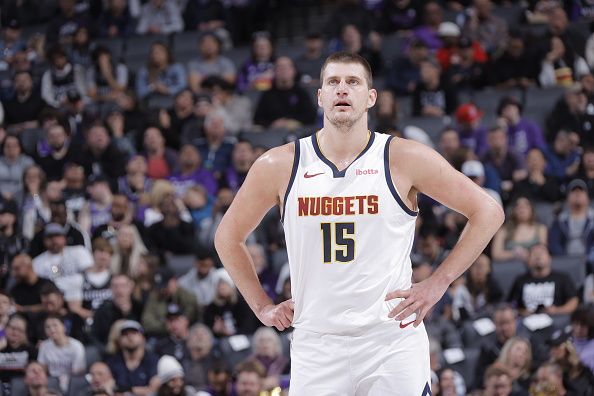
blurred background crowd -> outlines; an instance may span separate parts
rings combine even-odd
[[[255,159],[267,149],[314,133],[323,123],[316,97],[320,68],[327,54],[339,50],[355,52],[370,61],[379,100],[369,115],[370,129],[423,142],[439,151],[452,165],[488,191],[506,208],[507,219],[484,253],[450,289],[425,320],[431,347],[432,395],[594,396],[594,109],[594,4],[587,0],[552,1],[468,0],[324,0],[0,0],[0,395],[274,395],[286,393],[290,382],[290,333],[262,327],[220,264],[213,246],[214,232]],[[467,219],[422,195],[413,254],[414,282],[425,280],[453,248]],[[270,297],[279,302],[292,297],[282,225],[275,207],[247,240],[260,281]]]

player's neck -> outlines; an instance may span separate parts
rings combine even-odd
[[[355,125],[347,131],[338,129],[331,125],[326,125],[318,133],[317,139],[321,150],[326,157],[341,169],[342,167],[338,164],[343,164],[347,166],[362,152],[369,142],[370,134],[366,124],[361,125]]]

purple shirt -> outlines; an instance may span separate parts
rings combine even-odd
[[[524,158],[529,150],[533,148],[537,148],[544,149],[546,145],[545,144],[542,132],[539,126],[532,121],[522,118],[517,125],[508,127],[509,149],[520,155]]]
[[[457,130],[461,145],[470,149],[480,158],[486,152],[488,148],[487,141],[487,130],[484,125],[480,124],[476,129],[463,131],[460,127]]]
[[[189,188],[196,185],[202,185],[211,196],[215,196],[217,191],[217,184],[213,175],[209,172],[203,169],[199,169],[188,175],[183,175],[180,173],[176,173],[169,177],[169,181],[173,184],[176,192],[176,196],[182,197]]]
[[[420,40],[425,43],[429,50],[436,50],[442,47],[444,42],[440,39],[438,35],[437,30],[431,28],[425,25],[422,25],[415,29],[414,28],[412,39],[416,39]],[[408,49],[409,45],[405,48]]]

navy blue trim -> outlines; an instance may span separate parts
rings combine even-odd
[[[341,171],[336,167],[336,165],[326,158],[323,154],[318,144],[317,139],[317,133],[311,134],[312,144],[315,152],[320,159],[332,170],[334,178],[340,178],[345,177],[346,173],[348,169],[353,163],[367,152],[372,145],[374,141],[375,137],[375,133],[371,133],[368,141],[366,146],[352,162],[346,168]]]
[[[281,222],[284,222],[284,218],[288,196],[295,179],[297,173],[300,155],[300,142],[298,138],[295,142],[295,154],[290,179],[284,196],[283,203],[283,208],[282,213]]]
[[[390,143],[394,136],[390,136],[387,140],[385,145],[384,154],[384,165],[386,182],[393,196],[397,202],[405,212],[411,216],[417,216],[418,212],[412,210],[403,202],[396,189],[392,180],[390,168],[389,153]]]

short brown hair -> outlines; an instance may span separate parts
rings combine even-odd
[[[321,68],[320,77],[320,82],[323,83],[323,75],[325,71],[326,66],[331,63],[351,63],[360,64],[364,69],[366,74],[365,78],[369,88],[373,87],[372,86],[372,73],[371,68],[367,60],[358,54],[345,51],[334,53],[327,57],[324,63]]]
[[[489,378],[494,377],[499,377],[504,375],[510,378],[510,382],[512,380],[512,376],[508,369],[504,366],[500,364],[495,363],[487,368],[484,375],[484,382],[486,383]]]
[[[249,359],[242,362],[236,366],[235,371],[235,376],[238,377],[240,373],[244,372],[249,373],[255,373],[262,379],[266,377],[266,368],[258,361],[254,359]]]
[[[98,251],[107,252],[113,255],[114,251],[112,245],[105,238],[99,237],[92,242],[92,250],[93,252]]]

